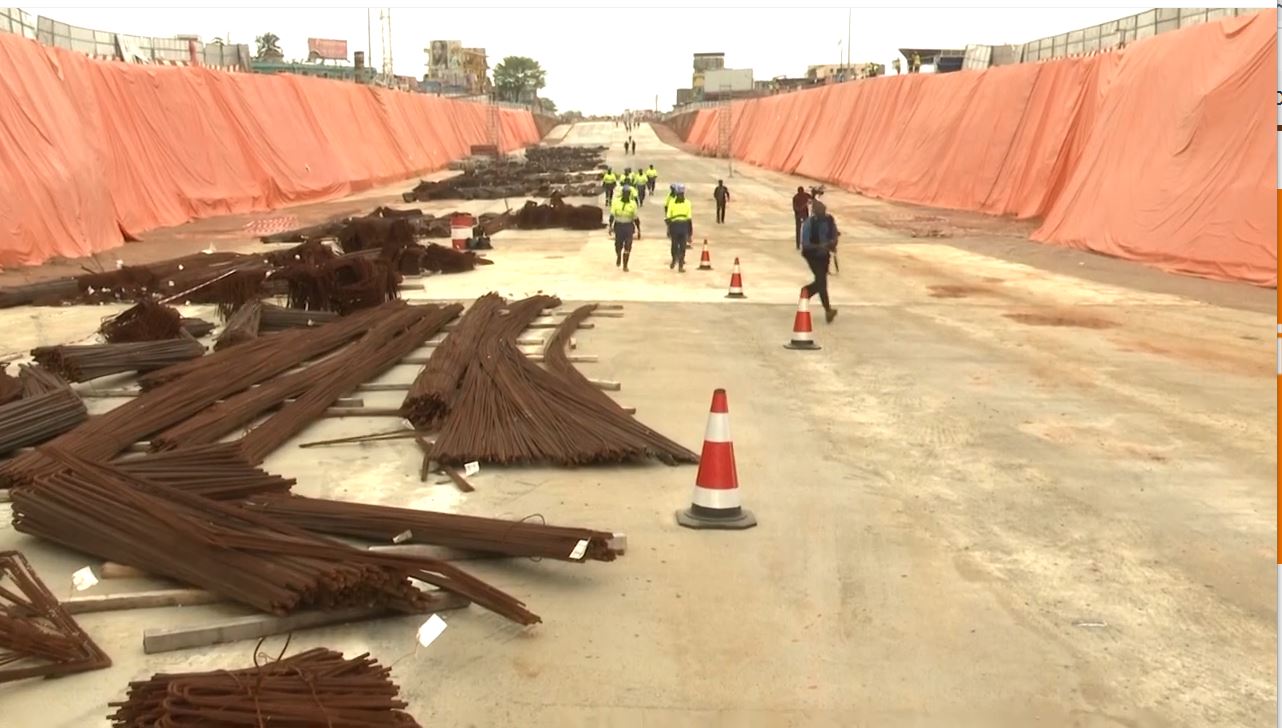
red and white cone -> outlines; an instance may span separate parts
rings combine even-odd
[[[744,298],[746,297],[743,291],[739,259],[736,257],[733,264],[731,280],[729,287],[729,291],[726,296],[728,298]]]
[[[712,270],[710,255],[706,238],[704,239],[699,266],[698,265],[698,270]]]
[[[676,519],[679,525],[699,529],[744,529],[757,525],[755,516],[741,506],[733,446],[730,432],[727,395],[724,389],[717,389],[714,393],[690,508],[676,512]]]
[[[809,298],[809,290],[804,286],[801,291],[797,310],[794,319],[794,326],[791,341],[784,347],[789,349],[816,350],[823,348],[813,341],[812,330],[812,321],[808,306]]]

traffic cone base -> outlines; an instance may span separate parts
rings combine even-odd
[[[727,511],[706,509],[693,504],[690,508],[676,511],[676,519],[678,524],[684,527],[696,529],[712,529],[739,530],[753,527],[758,524],[754,514],[746,509],[738,508],[733,509],[733,515],[728,515]]]
[[[700,529],[742,529],[755,526],[757,522],[754,514],[742,508],[739,493],[733,444],[730,432],[727,399],[724,389],[718,389],[714,393],[690,507],[676,512],[677,524],[686,527]]]

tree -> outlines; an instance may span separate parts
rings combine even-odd
[[[539,63],[527,57],[511,56],[504,58],[493,70],[495,92],[499,100],[520,103],[528,92],[537,98],[537,92],[545,86],[545,73]]]
[[[551,115],[556,115],[557,111],[556,103],[549,99],[539,99],[538,103],[544,113]]]
[[[269,32],[256,37],[257,51],[256,57],[259,59],[265,59],[278,60],[283,59],[283,54],[279,47],[279,36]]]

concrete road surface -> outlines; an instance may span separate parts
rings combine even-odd
[[[1170,276],[1134,265],[1026,242],[1027,226],[892,205],[833,190],[826,197],[844,232],[833,297],[841,315],[829,326],[816,315],[817,352],[786,351],[799,288],[810,276],[794,249],[789,198],[805,180],[680,152],[641,128],[636,157],[622,155],[623,128],[594,122],[560,130],[565,144],[608,143],[613,166],[657,164],[661,184],[685,182],[695,203],[695,240],[708,239],[714,270],[668,271],[660,201],[647,202],[630,274],[617,271],[605,233],[507,232],[495,237],[495,264],[470,274],[429,278],[413,298],[471,298],[492,289],[516,296],[541,290],[574,301],[623,301],[626,314],[579,333],[577,351],[600,355],[584,372],[624,383],[615,397],[653,427],[698,450],[713,388],[727,388],[742,496],[761,524],[745,532],[689,531],[674,524],[673,511],[688,504],[695,468],[483,469],[466,496],[449,485],[417,482],[417,449],[403,442],[276,452],[266,467],[299,479],[301,493],[587,526],[627,533],[630,551],[614,564],[466,561],[465,567],[525,600],[546,622],[524,631],[476,608],[445,615],[450,628],[428,648],[415,648],[413,617],[298,633],[290,649],[323,645],[353,653],[370,651],[389,665],[420,723],[463,726],[737,726],[1146,727],[1263,726],[1275,719],[1275,409],[1273,292]],[[115,668],[56,681],[0,687],[6,726],[97,726],[128,680],[159,671],[248,665],[252,642],[145,658],[139,644],[144,627],[202,623],[239,609],[198,607],[84,616],[80,621],[116,660]],[[105,310],[0,311],[13,350],[89,334]],[[22,547],[58,590],[86,560],[5,529],[0,548]],[[318,422],[299,441],[379,431],[393,422],[343,419]],[[714,224],[711,190],[721,176],[732,192],[727,224]],[[747,300],[725,300],[731,262],[741,258]],[[490,202],[424,204],[430,210],[503,208]],[[400,366],[381,381],[410,381],[415,369]],[[366,405],[393,406],[399,398],[374,394]]]

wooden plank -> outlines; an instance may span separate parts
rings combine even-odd
[[[600,389],[608,391],[621,391],[621,383],[616,381],[609,380],[593,379],[586,380]]]
[[[598,355],[574,354],[570,354],[567,358],[572,363],[595,363],[599,361]],[[545,361],[545,354],[527,354],[526,357],[535,362],[541,362]]]
[[[227,601],[224,597],[205,590],[197,589],[165,589],[131,593],[89,596],[76,596],[61,601],[62,606],[72,614],[179,606],[183,607],[217,603]]]
[[[625,533],[612,533],[612,537],[607,543],[608,548],[620,554],[626,553],[627,545],[627,537]]]
[[[151,575],[140,569],[130,566],[109,561],[101,563],[98,569],[98,576],[103,579],[124,578],[152,578]]]
[[[528,328],[533,329],[550,329],[557,328],[560,324],[554,321],[536,321],[532,322]],[[590,322],[582,322],[575,328],[580,329],[591,329],[595,328],[595,324]]]
[[[326,418],[359,417],[393,417],[400,418],[403,416],[402,411],[398,408],[373,408],[364,407],[360,408],[328,408],[321,417]]]
[[[171,629],[149,629],[144,632],[143,647],[145,655],[259,638],[298,630],[390,616],[404,616],[403,613],[390,611],[379,607],[354,607],[338,610],[302,612],[287,616],[256,615],[199,626]],[[424,614],[466,607],[470,602],[465,598],[449,592],[439,591],[431,595],[434,602]]]

